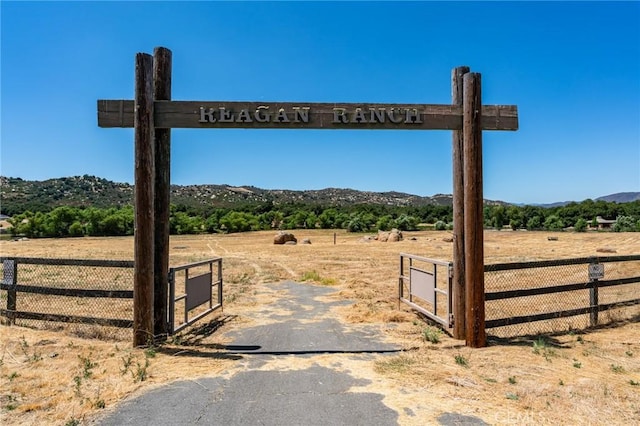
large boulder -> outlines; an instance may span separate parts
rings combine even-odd
[[[280,231],[274,238],[274,244],[278,244],[282,245],[286,243],[291,241],[297,244],[297,240],[293,234],[288,232]]]
[[[381,242],[397,242],[403,240],[403,237],[402,232],[395,228],[388,232],[383,231],[379,231],[376,239]]]
[[[387,241],[390,242],[397,242],[403,240],[403,237],[402,232],[395,228],[390,231],[389,236]]]

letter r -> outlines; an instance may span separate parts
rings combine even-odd
[[[199,122],[202,123],[210,122],[212,123],[216,121],[215,117],[214,116],[214,109],[209,107],[208,111],[203,107],[201,105],[200,110],[200,118]]]
[[[346,109],[344,108],[333,108],[333,123],[348,123],[348,118],[346,115]]]

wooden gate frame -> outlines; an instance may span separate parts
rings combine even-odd
[[[293,129],[452,130],[454,242],[454,338],[465,339],[467,346],[482,347],[486,345],[484,302],[482,130],[518,130],[517,105],[481,105],[481,75],[464,66],[452,70],[452,105],[348,103],[235,102],[205,101],[171,101],[171,50],[158,46],[152,55],[137,52],[135,60],[135,100],[97,100],[98,127],[133,127],[135,136],[134,329],[133,346],[146,345],[157,336],[167,334],[167,278],[169,251],[170,128],[268,128]]]

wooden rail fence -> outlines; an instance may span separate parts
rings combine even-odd
[[[613,263],[640,261],[640,255],[592,257],[556,260],[508,263],[485,265],[485,274],[489,275],[503,271],[520,271],[530,269],[549,268],[576,265],[589,265],[589,269],[584,268],[584,276],[590,279],[584,282],[575,282],[546,286],[531,286],[527,288],[508,289],[497,291],[485,292],[485,301],[489,302],[519,298],[530,298],[535,296],[584,291],[588,293],[588,297],[579,297],[576,303],[583,306],[567,309],[561,309],[548,312],[534,312],[540,309],[532,298],[530,302],[516,301],[512,302],[518,305],[520,310],[529,311],[524,314],[486,320],[485,325],[486,329],[570,317],[586,314],[590,314],[589,321],[590,326],[598,326],[598,313],[612,309],[640,304],[640,298],[634,296],[640,295],[640,289],[628,292],[627,298],[607,303],[599,303],[599,293],[603,288],[640,283],[640,264],[636,267],[630,267],[625,277],[617,277],[610,279],[602,279],[605,271],[604,266],[596,267],[591,265],[602,265]],[[591,275],[591,271],[601,271],[602,276]],[[517,276],[509,278],[517,283]],[[537,275],[541,277],[543,273],[538,271]],[[552,271],[543,275],[553,275]],[[559,300],[557,305],[563,304]]]
[[[134,262],[130,261],[75,259],[58,259],[11,257],[0,257],[0,261],[2,265],[2,279],[0,283],[0,291],[6,291],[6,307],[0,307],[0,316],[5,317],[8,324],[14,324],[16,319],[38,320],[71,323],[78,323],[125,328],[132,328],[132,319],[106,318],[102,316],[94,316],[63,313],[47,313],[21,309],[17,299],[19,294],[34,294],[64,298],[129,299],[133,299],[133,290],[88,288],[91,284],[84,283],[71,275],[63,275],[58,271],[53,274],[49,271],[38,274],[30,274],[28,282],[20,281],[19,274],[19,265],[33,265],[59,267],[73,267],[90,268],[94,277],[104,268],[124,268],[133,270]],[[105,310],[94,306],[88,310],[98,313]],[[60,303],[60,311],[64,311],[64,303]],[[55,279],[48,278],[52,275],[56,275]],[[56,281],[55,285],[46,281]],[[101,283],[100,288],[108,283]],[[132,280],[128,287],[132,288]]]

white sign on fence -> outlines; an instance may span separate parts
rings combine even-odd
[[[589,264],[588,266],[589,280],[596,280],[603,279],[604,277],[604,264]]]
[[[416,296],[432,304],[432,306],[435,302],[435,294],[434,290],[436,285],[434,274],[417,268],[411,267],[410,270],[410,291],[413,296]]]

